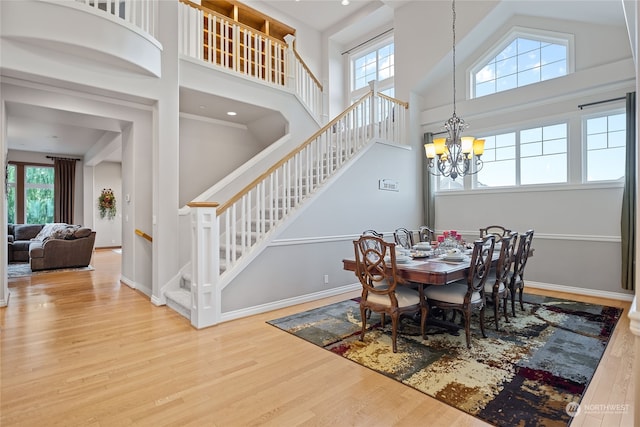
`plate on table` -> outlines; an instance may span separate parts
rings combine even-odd
[[[418,251],[427,251],[431,250],[431,246],[429,243],[423,242],[425,243],[418,243],[413,246],[413,250],[414,249]]]
[[[431,251],[423,251],[417,250],[411,254],[414,259],[425,258],[429,257],[432,253]]]
[[[412,260],[412,258],[408,256],[402,255],[397,255],[396,258],[396,263],[399,264],[406,263]],[[384,258],[385,262],[390,262],[391,260],[392,259],[388,256]]]
[[[450,255],[445,255],[442,259],[446,261],[456,262],[460,262],[464,261],[466,257],[462,254],[452,254]]]

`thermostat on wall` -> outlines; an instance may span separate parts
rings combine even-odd
[[[385,179],[381,179],[380,181],[379,179],[379,190],[395,191],[399,191],[399,182],[396,180]]]

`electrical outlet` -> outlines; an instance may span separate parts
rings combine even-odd
[[[326,273],[324,276],[324,284],[328,284],[329,282],[329,277]]]

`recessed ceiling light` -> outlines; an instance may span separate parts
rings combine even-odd
[[[226,115],[233,116],[237,115],[237,113],[233,111],[230,111],[226,113],[228,114]]]
[[[350,1],[348,0],[342,0],[341,3],[344,6],[346,6],[350,4]]]

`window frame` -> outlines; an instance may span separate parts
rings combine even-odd
[[[16,174],[15,193],[16,197],[15,206],[15,219],[17,224],[24,224],[26,219],[26,206],[27,190],[30,188],[51,188],[54,200],[54,210],[55,208],[55,171],[54,166],[50,164],[27,162],[23,162],[9,161],[8,164],[15,165],[16,169]],[[54,176],[54,183],[45,185],[34,185],[26,183],[26,168],[30,167],[48,168],[53,170]],[[55,215],[52,221],[55,221]]]
[[[395,67],[395,43],[393,34],[391,34],[367,44],[356,50],[351,51],[348,56],[349,81],[348,86],[348,93],[349,105],[358,100],[370,90],[369,84],[355,90],[355,61],[373,52],[376,52],[376,79],[378,82],[378,89],[380,92],[394,90]],[[394,72],[392,76],[382,80],[378,80],[379,64],[378,51],[389,45],[394,45]]]
[[[480,98],[528,86],[546,81],[554,80],[555,78],[536,82],[501,91],[496,91],[490,94],[480,96],[476,96],[476,74],[490,62],[494,60],[497,55],[518,38],[522,38],[533,39],[538,41],[564,45],[567,49],[566,62],[566,76],[575,72],[575,38],[572,34],[536,29],[521,27],[514,27],[506,34],[490,49],[482,56],[470,66],[467,72],[468,80],[468,99]]]
[[[621,114],[625,116],[625,132],[626,130],[626,109],[624,105],[616,107],[602,108],[597,111],[582,115],[580,120],[581,138],[581,162],[582,166],[581,175],[581,180],[583,184],[589,185],[601,183],[620,183],[624,182],[625,177],[624,173],[621,178],[604,180],[598,180],[588,181],[588,174],[589,172],[588,167],[587,124],[588,120],[593,119],[607,117]],[[625,151],[626,149],[626,131],[625,133]]]

